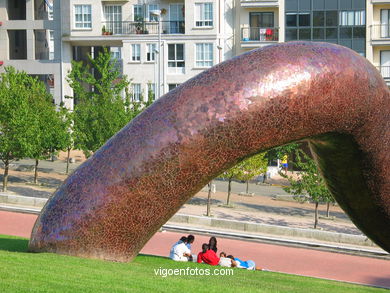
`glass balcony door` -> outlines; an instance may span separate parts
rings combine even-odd
[[[111,32],[114,34],[122,34],[122,6],[118,5],[104,5],[103,8],[105,21],[106,31]]]
[[[390,37],[389,24],[390,24],[389,17],[390,19],[390,14],[388,9],[382,9],[381,12],[381,38],[386,38]]]
[[[380,69],[381,73],[384,78],[390,78],[390,51],[386,50],[380,52]]]
[[[169,7],[169,18],[170,22],[169,31],[170,34],[174,34],[181,33],[180,29],[180,25],[184,20],[184,4],[170,4]]]
[[[272,33],[273,32],[269,30],[274,27],[274,13],[272,12],[251,12],[250,15],[250,30],[249,34],[250,40],[265,41],[266,41],[268,34]]]

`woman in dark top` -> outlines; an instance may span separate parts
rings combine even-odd
[[[214,236],[210,238],[209,243],[209,249],[215,251],[213,252],[217,253],[217,241],[215,237]]]

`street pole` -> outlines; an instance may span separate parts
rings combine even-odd
[[[161,47],[161,14],[159,14],[158,17],[159,22],[158,37],[158,53],[159,51],[158,60],[158,98],[160,98],[161,94],[161,55],[163,55],[159,52],[162,52]]]

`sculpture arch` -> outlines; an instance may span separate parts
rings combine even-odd
[[[364,58],[344,47],[323,43],[290,42],[252,51],[220,64],[204,72],[162,97],[118,133],[68,178],[47,203],[34,227],[29,246],[31,251],[46,251],[72,255],[121,261],[130,261],[156,231],[190,198],[214,177],[246,157],[272,147],[303,139],[308,140],[321,170],[336,200],[360,229],[385,250],[390,251],[390,93],[378,71]]]

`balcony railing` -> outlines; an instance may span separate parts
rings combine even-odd
[[[102,34],[122,35],[143,34],[158,34],[159,26],[159,22],[134,21],[119,21],[117,22],[102,22]],[[185,34],[185,25],[184,21],[161,21],[161,34]]]
[[[242,28],[241,33],[241,40],[244,41],[267,42],[274,42],[279,40],[279,28],[273,27],[252,27],[248,28]]]
[[[377,68],[380,72],[383,78],[386,79],[390,79],[390,66],[377,66]]]
[[[390,24],[380,24],[376,25],[372,25],[371,28],[371,39],[374,40],[386,39],[390,39]]]

